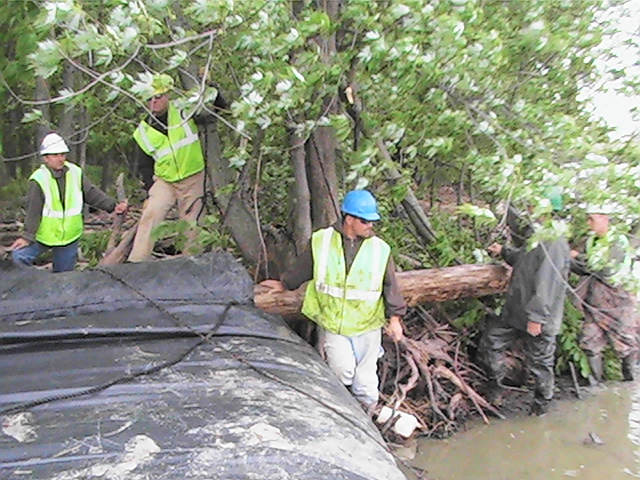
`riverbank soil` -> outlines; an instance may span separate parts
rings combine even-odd
[[[521,386],[508,386],[502,390],[498,398],[492,398],[494,404],[505,418],[508,419],[529,415],[533,401],[533,383],[529,383]],[[550,410],[554,408],[554,402],[558,400],[577,400],[585,398],[591,395],[591,391],[588,386],[584,385],[578,386],[578,393],[576,390],[572,377],[569,375],[556,376],[554,395],[553,401],[548,405]],[[487,389],[487,384],[482,387],[479,387],[479,391],[489,397],[489,393]]]

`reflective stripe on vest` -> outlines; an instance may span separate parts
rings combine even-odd
[[[318,268],[318,277],[315,282],[317,291],[331,296],[348,300],[375,301],[380,297],[379,282],[380,278],[374,274],[371,275],[371,280],[368,286],[368,290],[354,290],[352,289],[345,291],[342,287],[326,285],[325,280],[327,275],[329,256],[333,234],[328,228],[322,231],[321,252],[318,258],[319,263]],[[371,255],[374,265],[382,253],[382,246],[381,242],[373,241],[370,247],[372,250]]]
[[[307,287],[302,312],[325,329],[334,333],[350,336],[368,332],[385,324],[384,305],[382,295],[383,283],[390,251],[389,245],[377,237],[364,239],[347,275],[342,242],[342,235],[331,227],[315,232],[312,239],[312,250],[314,262],[314,278]]]
[[[632,275],[632,258],[629,241],[625,235],[617,235],[610,231],[603,237],[598,239],[596,235],[592,235],[587,239],[586,250],[589,268],[595,271],[609,269],[611,272],[608,279],[613,285],[627,287]],[[615,247],[621,249],[624,253],[624,259],[615,264],[611,258],[611,249]]]
[[[153,128],[145,121],[141,121],[134,133],[133,137],[144,152],[154,158],[154,174],[168,182],[177,182],[198,173],[204,169],[204,160],[198,134],[197,128],[193,119],[183,120],[179,110],[174,105],[170,103],[167,116],[168,128],[167,135]]]
[[[61,246],[66,245],[76,240],[81,236],[83,229],[83,218],[82,213],[83,209],[82,174],[81,168],[69,162],[65,162],[66,171],[65,176],[65,194],[64,207],[61,200],[58,185],[51,172],[44,164],[32,174],[30,178],[38,183],[44,195],[44,202],[41,220],[36,235],[36,241],[48,246]]]

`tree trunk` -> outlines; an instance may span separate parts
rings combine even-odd
[[[75,127],[75,118],[76,106],[67,106],[64,109],[60,117],[58,132],[61,136],[69,142],[69,146],[73,149],[73,146],[84,134],[78,136],[77,141],[74,137],[73,139]],[[62,85],[63,89],[71,91],[75,91],[75,68],[70,62],[65,61],[64,65]]]
[[[100,188],[106,193],[113,182],[113,165],[115,164],[117,156],[117,152],[115,148],[111,148],[107,153],[102,159],[101,166],[102,166],[101,173],[100,184]]]
[[[244,201],[240,191],[228,193],[219,193],[234,182],[235,173],[229,166],[227,161],[222,157],[219,138],[215,124],[208,124],[201,132],[200,136],[202,141],[207,163],[207,169],[211,183],[209,187],[220,210],[224,224],[230,231],[233,238],[241,252],[242,256],[246,262],[257,266],[261,260],[262,256],[260,237],[260,230],[255,215]]]
[[[82,140],[77,146],[77,161],[80,167],[84,169],[86,167],[87,157],[87,142],[88,134],[87,130],[89,125],[89,114],[87,110],[84,106],[81,106],[79,114],[80,118],[80,122],[79,126],[83,134],[80,138]]]
[[[333,127],[324,126],[316,128],[306,143],[306,168],[311,200],[312,226],[314,230],[328,226],[336,221],[340,212],[338,200],[336,164],[337,141]],[[330,64],[337,55],[336,38],[334,32],[326,36],[315,39],[324,63]],[[340,2],[329,0],[317,0],[316,4],[319,9],[324,11],[336,23],[340,12]],[[323,115],[329,115],[338,112],[338,100],[337,95],[321,97]]]
[[[49,104],[45,103],[36,108],[42,112],[42,122],[38,124],[36,131],[36,140],[35,138],[36,151],[39,150],[40,143],[46,134],[50,132],[51,118]],[[46,80],[41,77],[36,77],[36,101],[50,101],[49,88]]]
[[[307,178],[311,194],[312,207],[311,209],[313,230],[331,225],[337,220],[340,211],[338,201],[336,165],[335,167],[337,142],[332,127],[318,127],[311,135],[306,144],[307,164]]]
[[[509,269],[501,265],[478,265],[468,264],[437,269],[417,270],[397,273],[397,278],[402,292],[409,306],[413,306],[428,302],[437,302],[472,297],[479,297],[505,292],[509,279]],[[285,317],[294,318],[299,317],[305,289],[305,285],[294,291],[288,291],[280,293],[274,293],[268,288],[258,285],[254,288],[254,298],[256,306],[270,313],[279,314]]]
[[[429,220],[412,189],[407,187],[407,193],[402,201],[402,205],[416,230],[419,237],[425,245],[435,241],[436,237]],[[382,140],[378,139],[377,145],[383,158],[386,163],[386,176],[388,181],[394,183],[402,177]]]

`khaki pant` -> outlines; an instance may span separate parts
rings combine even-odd
[[[140,219],[138,228],[128,260],[132,262],[146,261],[150,258],[154,245],[151,238],[152,231],[160,224],[177,201],[179,218],[190,221],[197,221],[203,209],[204,190],[203,192],[205,174],[204,170],[198,173],[178,182],[170,183],[155,177],[155,181],[150,189],[148,198]]]

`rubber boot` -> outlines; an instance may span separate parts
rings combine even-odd
[[[492,404],[497,407],[499,407],[502,405],[504,389],[503,388],[501,382],[494,380],[490,380],[487,386],[487,392],[485,396],[488,402]]]
[[[535,396],[533,404],[531,406],[530,415],[540,416],[544,416],[548,412],[550,403],[551,403],[551,399],[543,399],[545,398]]]
[[[630,355],[622,359],[621,364],[622,362],[622,373],[624,381],[634,381],[634,377],[635,355]]]
[[[591,372],[590,379],[589,377],[590,383],[597,383],[601,382],[603,377],[603,373],[602,356],[600,355],[595,355],[593,356],[588,356],[588,360]]]

